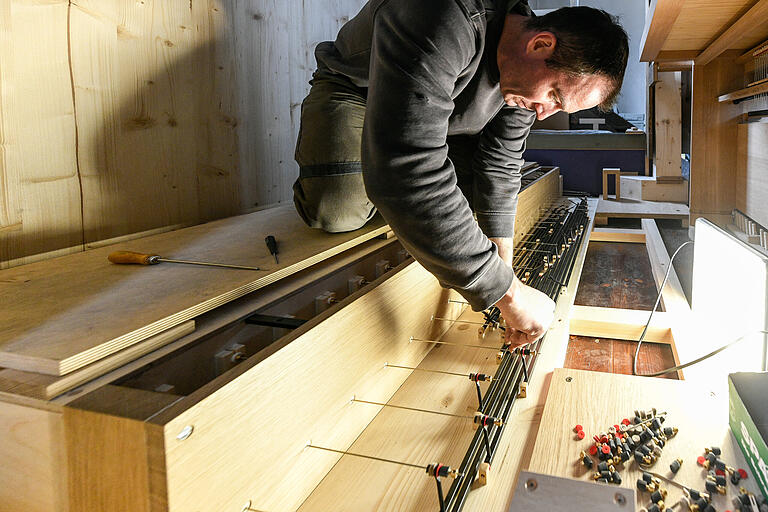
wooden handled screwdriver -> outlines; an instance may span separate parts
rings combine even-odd
[[[108,260],[115,264],[128,264],[151,265],[157,264],[162,262],[186,264],[219,267],[249,270],[262,270],[257,267],[234,265],[206,262],[180,260],[163,258],[155,254],[147,254],[129,251],[117,251],[108,255]]]

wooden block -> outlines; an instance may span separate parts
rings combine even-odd
[[[641,198],[646,201],[659,201],[679,203],[688,203],[688,181],[681,181],[660,182],[656,179],[646,180],[642,181],[642,189]]]
[[[602,174],[603,178],[603,198],[609,198],[608,189],[608,176],[613,175],[615,184],[615,199],[618,200],[621,198],[620,190],[621,182],[620,175],[621,177],[621,172],[619,168],[603,168]]]
[[[632,230],[603,228],[595,228],[590,235],[590,242],[611,242],[634,243],[645,243],[645,233],[641,230]]]

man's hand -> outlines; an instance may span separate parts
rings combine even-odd
[[[551,325],[554,315],[555,303],[545,294],[531,287],[524,284],[516,276],[509,290],[497,304],[506,323],[505,340],[513,347],[533,342],[542,336]]]

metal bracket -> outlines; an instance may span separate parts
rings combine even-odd
[[[257,313],[245,318],[245,323],[250,324],[271,327],[290,329],[294,329],[299,327],[304,324],[306,320],[290,317],[277,316],[260,314]]]
[[[509,512],[551,512],[581,510],[593,512],[634,512],[636,508],[636,490],[612,485],[576,480],[531,472],[521,471],[519,475],[518,482]]]

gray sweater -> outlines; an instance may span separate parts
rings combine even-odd
[[[368,88],[362,147],[364,180],[367,193],[409,252],[443,284],[461,293],[475,310],[483,310],[498,301],[510,287],[514,273],[501,259],[488,237],[512,237],[525,141],[536,115],[531,111],[505,105],[500,92],[496,50],[506,14],[510,9],[529,16],[531,12],[524,0],[371,0],[341,29],[335,42],[320,43],[316,50],[318,73],[342,74],[358,87]],[[481,134],[473,163],[474,183],[473,198],[476,220],[467,201],[459,189],[453,164],[447,155],[447,135]]]

